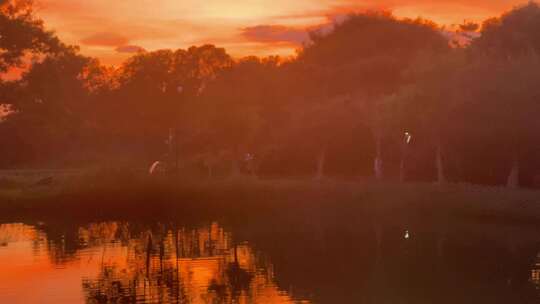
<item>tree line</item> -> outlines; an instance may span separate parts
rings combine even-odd
[[[0,121],[0,167],[7,168],[46,166],[83,166],[100,163],[148,165],[160,159],[171,168],[212,176],[237,174],[243,170],[260,176],[371,177],[379,180],[465,182],[515,187],[537,185],[540,171],[540,101],[540,6],[533,1],[480,24],[466,23],[451,31],[426,19],[400,19],[385,11],[373,11],[353,14],[334,25],[331,31],[314,31],[294,58],[256,57],[233,58],[225,49],[211,45],[195,46],[185,49],[138,52],[116,68],[101,65],[97,59],[81,55],[77,47],[64,44],[33,15],[31,1],[4,0],[0,2],[0,71],[5,72],[32,62],[17,80],[0,80],[0,103],[5,113]]]

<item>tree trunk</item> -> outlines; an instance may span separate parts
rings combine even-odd
[[[446,178],[444,172],[444,168],[443,164],[441,144],[439,143],[436,148],[436,159],[437,179],[437,183],[440,185],[446,183]]]
[[[403,156],[400,162],[399,175],[399,179],[400,183],[403,183],[405,180],[405,160]]]
[[[175,172],[176,168],[175,147],[175,142],[176,140],[175,135],[174,128],[169,128],[168,133],[168,138],[167,143],[168,141],[167,163],[167,173]]]
[[[231,165],[231,178],[237,178],[241,176],[240,164],[241,158],[238,147],[235,150],[234,148],[234,153],[232,157],[233,157]]]
[[[213,176],[213,166],[209,165],[207,165],[208,177],[210,180]]]
[[[324,176],[324,169],[326,158],[326,148],[323,148],[320,153],[317,159],[317,165],[315,179],[317,180],[321,180]]]
[[[376,242],[376,265],[377,263],[378,265],[382,258],[382,252],[383,234],[383,230],[381,225],[375,224],[374,225],[375,236]]]
[[[383,170],[382,149],[382,141],[379,135],[376,135],[375,141],[376,147],[376,153],[374,161],[374,172],[376,180],[382,180],[383,178]]]
[[[461,181],[465,181],[466,176],[465,175],[461,157],[460,157],[456,159],[455,164],[457,171],[458,178],[457,176],[457,178]]]
[[[514,188],[514,189],[519,187],[519,162],[517,158],[517,156],[513,161],[511,170],[507,180],[507,187],[510,188]]]
[[[175,169],[174,167],[175,173],[177,173],[179,172],[179,149],[178,126],[177,128],[176,126],[174,135],[175,151]]]
[[[402,184],[405,180],[405,179],[406,171],[405,173],[406,168],[405,168],[407,156],[408,156],[410,138],[408,133],[406,133],[406,136],[402,143],[401,156],[400,164],[399,169],[399,180]]]
[[[436,244],[437,250],[437,254],[438,258],[443,258],[444,256],[444,250],[445,244],[447,239],[446,234],[442,233],[437,235],[437,240]]]
[[[235,178],[240,176],[241,175],[240,168],[240,161],[236,158],[232,160],[231,177]]]

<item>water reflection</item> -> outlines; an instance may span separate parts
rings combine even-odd
[[[175,223],[111,221],[88,223],[39,223],[34,225],[18,223],[0,225],[0,303],[303,303],[533,303],[540,303],[540,234],[537,228],[463,221],[445,222],[381,220],[337,221],[326,219],[298,224],[298,217],[261,217],[254,221],[241,221],[229,223],[226,229],[216,222],[199,225],[188,225]]]
[[[47,236],[45,227],[39,228],[22,224],[5,224],[0,226],[0,268],[4,270],[0,276],[0,299],[7,303],[227,303],[294,303],[292,297],[277,287],[272,264],[263,256],[257,253],[246,243],[235,243],[230,234],[216,223],[192,229],[180,228],[170,225],[160,225],[150,228],[140,227],[120,222],[102,222],[79,227],[77,231],[77,242],[72,242],[65,234]],[[32,294],[25,290],[38,281],[46,285],[32,289]]]
[[[538,253],[535,260],[533,267],[531,270],[531,282],[534,283],[537,289],[540,289],[540,253]]]

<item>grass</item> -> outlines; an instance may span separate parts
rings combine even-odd
[[[271,180],[248,178],[210,180],[179,177],[151,177],[139,172],[120,170],[96,170],[83,173],[69,172],[54,173],[52,185],[36,186],[36,181],[51,174],[20,173],[16,175],[0,174],[0,215],[5,216],[27,217],[32,216],[52,217],[135,218],[157,216],[190,217],[204,215],[216,218],[225,217],[234,221],[255,214],[300,220],[305,222],[352,217],[362,215],[358,220],[365,220],[367,215],[382,221],[443,223],[454,218],[462,218],[501,223],[540,224],[540,192],[529,190],[511,190],[503,188],[456,184],[441,186],[425,183],[410,183],[402,184],[331,180],[315,181],[307,179],[287,179]]]

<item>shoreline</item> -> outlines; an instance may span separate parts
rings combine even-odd
[[[491,187],[456,184],[437,185],[426,183],[380,183],[367,181],[359,182],[332,180],[315,181],[306,179],[288,179],[262,180],[249,178],[214,180],[172,179],[138,176],[125,177],[115,176],[99,176],[81,176],[43,186],[4,189],[0,188],[0,220],[10,217],[61,217],[115,218],[166,217],[179,214],[188,217],[206,216],[233,217],[263,213],[297,213],[298,217],[308,216],[321,217],[329,212],[344,215],[367,214],[384,221],[401,221],[408,218],[415,218],[421,221],[444,221],[450,218],[467,218],[479,221],[540,225],[540,191],[520,189],[514,190],[498,187]]]

